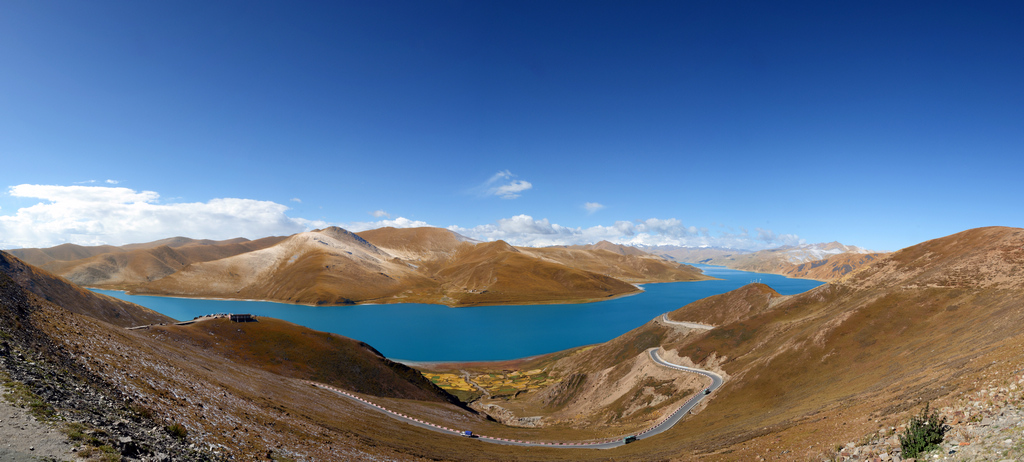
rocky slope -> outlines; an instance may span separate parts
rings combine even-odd
[[[76,438],[71,442],[82,446],[81,455],[99,451],[113,452],[131,460],[146,458],[153,460],[217,460],[216,454],[188,447],[186,443],[163,430],[163,423],[141,408],[133,406],[133,399],[84,366],[60,339],[54,338],[48,330],[50,323],[82,316],[62,309],[36,296],[23,286],[29,279],[12,279],[9,265],[0,269],[0,340],[0,375],[5,376],[6,387],[17,392],[7,396],[59,431]],[[106,299],[100,299],[94,306],[106,303]],[[7,261],[14,259],[0,252]],[[108,329],[118,329],[103,322]],[[57,287],[51,282],[47,288]]]
[[[625,423],[643,402],[655,416],[674,406],[675,399],[694,386],[669,381],[669,377],[636,373],[648,348],[663,348],[665,358],[713,370],[726,377],[725,385],[715,393],[706,410],[651,440],[651,446],[672,447],[676,453],[725,460],[802,460],[836,456],[835,448],[905,423],[927,400],[955,415],[958,398],[991,393],[994,385],[999,395],[1024,368],[1024,335],[1018,327],[1024,322],[1024,232],[1015,228],[981,228],[919,244],[883,257],[835,281],[799,295],[783,296],[759,283],[693,303],[668,314],[668,319],[715,325],[712,330],[693,330],[655,320],[607,343],[577,349],[524,363],[522,369],[543,367],[561,380],[545,389],[508,398],[501,407],[515,411],[513,417],[550,414],[541,424],[569,426],[607,425],[613,419]],[[653,450],[651,458],[664,453]],[[606,418],[610,410],[617,419]]]
[[[1011,228],[981,228],[920,244],[894,253],[842,279],[796,296],[769,299],[764,307],[679,344],[674,351],[697,362],[725,357],[722,368],[733,378],[713,403],[716,412],[703,419],[705,430],[739,442],[773,432],[798,456],[814,456],[811,445],[860,434],[874,419],[893,427],[916,404],[974,389],[974,379],[987,373],[992,364],[975,362],[984,356],[1021,359],[1021,332],[1016,328],[1024,319],[1024,309],[1016,302],[1024,296],[1024,230]],[[711,313],[690,305],[672,313],[671,318],[712,322]],[[812,437],[808,432],[817,427],[823,436]],[[862,421],[849,421],[851,415],[859,415]]]
[[[188,326],[158,326],[130,331],[99,320],[89,311],[73,313],[28,291],[32,285],[62,292],[59,278],[43,284],[11,258],[0,276],[0,330],[8,348],[0,347],[0,365],[67,420],[82,424],[103,444],[132,458],[200,459],[231,455],[236,458],[285,457],[297,460],[515,460],[689,460],[801,460],[832,457],[843,450],[877,445],[872,434],[885,439],[926,401],[966,423],[957,441],[984,448],[979,457],[997,454],[1014,458],[1015,438],[997,453],[1003,432],[975,431],[987,422],[1012,432],[1019,398],[1010,387],[1024,369],[1024,307],[1024,229],[982,228],[923,243],[894,253],[832,283],[795,296],[780,296],[766,286],[755,284],[669,312],[668,319],[714,324],[714,330],[695,330],[654,320],[610,342],[520,362],[518,366],[542,368],[557,378],[548,388],[510,396],[501,406],[517,417],[539,417],[545,428],[509,428],[442,400],[412,399],[385,385],[363,390],[387,406],[446,426],[529,440],[576,439],[609,431],[628,431],[656,418],[703,385],[653,366],[643,358],[648,348],[661,348],[666,359],[694,363],[721,373],[727,379],[705,408],[664,434],[610,451],[493,446],[464,438],[446,438],[396,421],[336,395],[305,385],[302,378],[349,380],[356,368],[332,353],[351,351],[372,362],[374,352],[358,344],[272,322],[239,325],[211,319]],[[164,430],[172,422],[188,430],[184,442]],[[517,250],[490,244],[513,259]],[[366,379],[392,374],[383,369]],[[328,366],[310,360],[322,356]]]
[[[118,326],[124,327],[173,321],[173,319],[143,307],[107,296],[96,294],[68,283],[67,281],[44,270],[28,265],[7,253],[0,251],[0,271],[35,295],[78,314],[85,314]]]
[[[303,379],[316,379],[381,399],[397,400],[437,416],[483,422],[482,418],[449,402],[453,399],[406,366],[389,362],[370,347],[359,342],[270,319],[243,325],[216,318],[184,326],[160,325],[130,331],[99,320],[87,309],[77,314],[36,296],[25,287],[33,285],[34,278],[12,279],[8,270],[24,263],[3,254],[12,264],[0,270],[0,374],[11,378],[6,385],[15,388],[21,403],[70,440],[81,457],[115,454],[124,460],[210,460],[280,458],[303,460],[419,460],[420,439],[395,437],[403,426],[352,403],[309,387]],[[67,282],[58,279],[47,284],[49,290],[75,291]],[[93,307],[109,302],[108,298],[97,296]]]

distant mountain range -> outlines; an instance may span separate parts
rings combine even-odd
[[[417,302],[457,306],[589,301],[638,292],[633,283],[687,281],[707,279],[698,269],[635,249],[604,242],[589,246],[541,248],[514,247],[502,241],[477,242],[448,230],[436,228],[376,229],[357,234],[335,227],[283,237],[272,237],[256,240],[207,241],[179,237],[144,244],[86,247],[68,244],[46,249],[20,249],[9,252],[30,263],[53,272],[83,286],[125,290],[139,294],[271,300],[307,304],[330,304]]]
[[[886,254],[836,242],[787,246],[754,252],[750,251],[716,248],[699,248],[672,246],[651,246],[642,248],[651,253],[681,262],[724,266],[738,270],[780,274],[792,277],[815,279],[826,281],[841,277],[870,261]]]

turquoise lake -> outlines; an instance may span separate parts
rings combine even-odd
[[[522,358],[609,340],[633,329],[666,312],[674,310],[696,300],[735,289],[752,282],[762,282],[784,295],[797,294],[821,285],[819,281],[787,278],[783,276],[737,271],[715,266],[695,265],[711,276],[722,279],[713,281],[645,284],[643,293],[606,301],[578,304],[495,306],[458,308],[426,304],[398,304],[313,307],[272,302],[213,300],[127,295],[121,292],[102,290],[95,291],[142,305],[176,319],[185,320],[210,313],[246,313],[282,319],[314,329],[336,333],[368,343],[389,358],[414,361],[483,361]]]

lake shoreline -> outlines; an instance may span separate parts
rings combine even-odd
[[[276,318],[321,331],[333,333],[364,342],[394,361],[427,369],[435,364],[504,362],[520,360],[611,340],[657,317],[700,299],[734,290],[758,279],[784,295],[800,293],[820,285],[818,281],[789,278],[778,275],[737,271],[722,267],[706,267],[705,273],[716,279],[678,283],[654,283],[634,284],[638,292],[582,303],[564,303],[474,306],[470,309],[452,309],[444,304],[402,303],[346,305],[307,305],[268,301],[127,294],[123,291],[100,289],[94,291],[139,304],[175,319],[185,321],[211,313],[247,313],[262,317]]]

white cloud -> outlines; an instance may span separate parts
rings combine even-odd
[[[117,180],[107,179],[105,182],[108,184],[115,185],[119,183],[119,181]]]
[[[159,194],[152,191],[138,191],[121,187],[33,185],[24,184],[11,187],[7,193],[15,197],[42,199],[38,204],[18,209],[13,215],[0,215],[0,248],[47,247],[67,243],[86,245],[110,244],[115,245],[152,241],[174,236],[214,239],[227,239],[237,237],[257,238],[273,235],[286,235],[307,230],[307,220],[289,218],[284,214],[288,207],[273,202],[233,198],[216,198],[207,202],[159,204]]]
[[[483,192],[484,195],[493,195],[505,199],[514,199],[520,197],[520,193],[532,188],[532,184],[524,180],[518,180],[512,179],[516,176],[508,170],[504,170],[496,173],[482,185],[476,189]]]
[[[425,227],[432,226],[425,222],[416,220],[411,220],[403,217],[399,217],[392,220],[381,220],[373,222],[354,222],[340,225],[341,227],[353,232],[357,232],[385,227],[402,228]]]
[[[605,208],[605,206],[599,203],[595,202],[586,202],[583,207],[587,210],[587,212],[591,214]]]
[[[520,197],[519,193],[532,188],[532,184],[526,181],[520,180],[514,180],[508,184],[500,186],[494,189],[493,195],[494,194],[504,199],[512,199]]]
[[[712,246],[751,250],[759,250],[786,244],[799,237],[793,235],[780,235],[776,241],[753,240],[750,236],[725,233],[714,235],[709,229],[683,225],[681,221],[673,218],[665,219],[652,218],[634,221],[617,221],[608,226],[599,225],[586,228],[561,226],[546,219],[536,219],[527,215],[518,215],[513,217],[500,219],[493,223],[471,227],[449,226],[448,229],[481,241],[503,240],[513,245],[537,247],[560,245],[592,244],[602,240],[620,244],[646,246],[666,245],[687,246]]]
[[[381,209],[371,213],[378,221],[342,223],[287,217],[288,207],[274,202],[235,198],[218,198],[203,202],[163,204],[159,194],[153,191],[138,191],[124,187],[31,185],[25,184],[9,187],[8,194],[17,198],[39,199],[38,203],[18,209],[10,215],[0,215],[0,248],[49,247],[65,243],[87,245],[141,243],[177,236],[210,239],[227,239],[237,237],[257,238],[273,235],[285,235],[335,225],[355,232],[384,227],[406,228],[432,226],[426,222],[402,217],[393,218]],[[590,244],[603,240],[630,245],[712,246],[751,250],[802,244],[803,240],[793,234],[780,234],[768,229],[755,228],[755,236],[740,226],[739,231],[721,226],[713,230],[704,227],[688,226],[677,218],[653,218],[629,221],[622,220],[587,228],[566,226],[522,214],[471,227],[449,226],[450,230],[480,241],[504,240],[514,245],[535,246]]]
[[[302,201],[301,199],[296,197],[297,198],[291,198],[290,201],[298,203],[302,203]]]
[[[784,234],[780,235],[771,230],[759,228],[755,228],[758,234],[757,239],[767,243],[772,243],[780,245],[798,245],[804,242],[797,235],[791,234]]]

